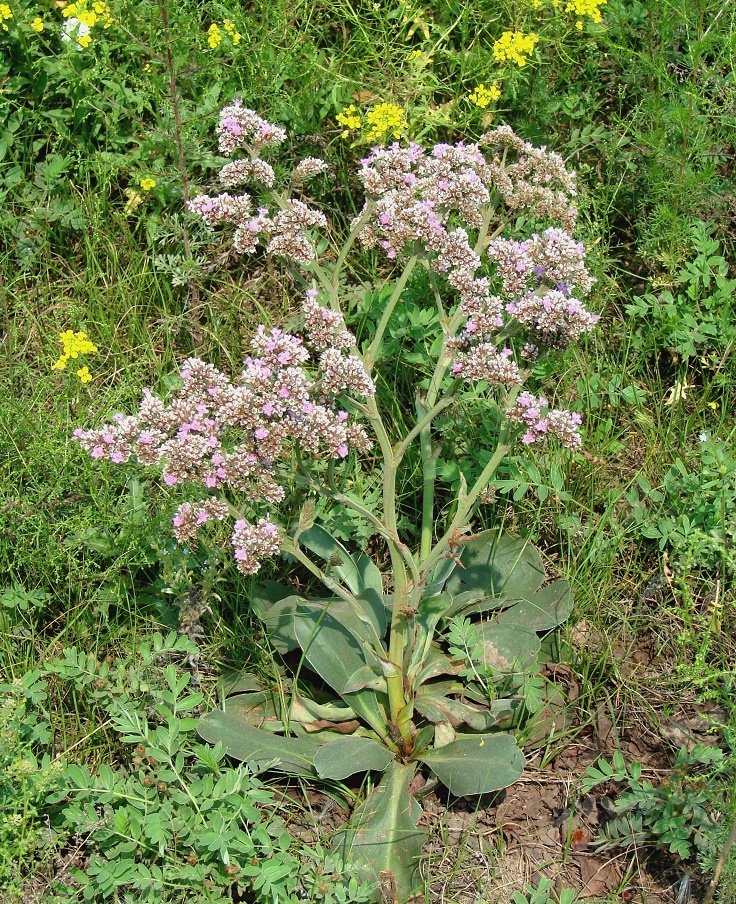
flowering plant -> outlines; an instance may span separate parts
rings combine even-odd
[[[416,827],[421,810],[413,794],[417,770],[424,765],[456,795],[475,795],[506,787],[521,775],[524,758],[511,731],[524,715],[523,688],[540,650],[540,636],[567,618],[573,601],[567,581],[545,583],[541,556],[530,544],[496,531],[471,532],[472,520],[503,459],[517,440],[530,445],[555,439],[573,450],[580,445],[580,418],[523,388],[535,358],[578,339],[598,321],[580,299],[592,288],[582,245],[573,239],[575,179],[556,154],[529,145],[503,125],[473,143],[376,147],[360,164],[366,199],[347,236],[333,249],[314,234],[331,235],[325,215],[305,200],[305,182],[328,168],[316,157],[301,161],[281,189],[265,156],[286,134],[236,101],[221,111],[218,133],[221,153],[246,152],[223,167],[218,177],[225,192],[192,198],[187,207],[211,226],[226,224],[237,252],[251,255],[259,246],[288,260],[302,286],[303,335],[259,325],[241,372],[233,378],[198,358],[184,362],[179,388],[166,403],[147,390],[137,415],[117,415],[103,428],[74,433],[93,457],[163,468],[165,484],[198,486],[200,502],[183,501],[173,519],[178,541],[191,544],[200,530],[234,518],[230,539],[239,571],[255,575],[265,557],[285,552],[328,591],[325,597],[268,581],[252,589],[251,600],[277,652],[302,651],[301,664],[286,694],[241,681],[223,707],[203,718],[199,731],[207,740],[223,742],[232,757],[298,774],[339,780],[369,769],[386,775],[339,835],[338,847],[399,901],[413,894],[423,833]],[[426,270],[427,302],[437,310],[438,334],[405,431],[395,434],[379,396],[384,336],[414,273]],[[438,457],[446,452],[436,422],[472,396],[496,413],[497,437],[476,479],[441,510],[435,499]],[[376,558],[342,544],[316,517],[322,499],[366,521],[379,539]],[[394,262],[382,284],[349,288],[345,271],[348,255],[358,241]],[[411,481],[406,456],[416,443],[421,453],[421,522],[400,531],[399,481]],[[384,302],[364,340],[349,328],[351,311],[345,300],[361,295]],[[380,478],[381,504],[373,507],[349,484],[357,462]],[[548,226],[522,242],[502,235],[520,215]],[[245,183],[249,192],[228,191]]]

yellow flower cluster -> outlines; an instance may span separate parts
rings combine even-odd
[[[62,370],[66,368],[69,359],[77,359],[80,355],[95,354],[99,351],[96,346],[88,340],[86,332],[81,332],[74,333],[71,329],[60,334],[58,341],[63,345],[63,351],[60,357],[52,366],[52,370]],[[86,365],[79,368],[76,373],[82,383],[88,383],[93,379]]]
[[[208,30],[208,44],[211,49],[216,49],[222,41],[223,37],[222,33],[219,27],[216,23],[212,23]]]
[[[538,36],[532,33],[528,34],[517,32],[506,31],[494,44],[492,49],[494,57],[498,62],[512,61],[520,67],[524,67],[539,40]]]
[[[100,23],[105,30],[110,27],[114,22],[108,3],[97,0],[75,0],[77,1],[66,5],[62,10],[62,15],[66,18],[73,17],[83,24],[90,28]]]
[[[233,45],[238,45],[242,37],[240,33],[238,33],[233,22],[228,19],[224,19],[223,23],[223,27],[225,31],[229,36],[232,41]],[[605,2],[605,0],[601,0],[601,2]]]
[[[565,7],[565,12],[572,12],[579,18],[575,25],[579,29],[583,29],[583,17],[587,15],[596,23],[600,23],[602,16],[600,6],[605,4],[608,0],[568,0]]]
[[[215,49],[219,46],[223,39],[223,32],[228,35],[233,45],[238,45],[242,37],[237,31],[233,22],[227,18],[223,20],[222,29],[216,23],[212,23],[209,28],[207,34],[208,45],[211,49]]]
[[[141,188],[145,191],[149,191],[153,189],[157,184],[156,180],[150,177],[145,177],[140,180],[139,184]]]
[[[496,84],[487,87],[481,82],[468,97],[469,101],[476,106],[484,109],[499,99],[501,95],[501,91]]]
[[[33,31],[37,33],[41,33],[44,29],[44,21],[39,17],[37,17],[30,22],[30,27]]]
[[[345,128],[340,137],[347,138],[350,131],[356,131],[361,128],[362,122],[360,114],[355,104],[351,104],[344,110],[336,115],[336,119],[337,123]]]
[[[371,141],[384,141],[388,136],[399,139],[408,126],[403,109],[394,104],[390,103],[381,103],[365,114],[365,119],[369,129],[366,137]]]
[[[12,11],[7,3],[0,3],[0,24],[3,30],[8,31],[8,27],[5,20],[11,20],[13,17]]]

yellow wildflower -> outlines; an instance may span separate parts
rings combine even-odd
[[[494,57],[498,62],[512,61],[520,67],[524,67],[539,40],[536,34],[525,34],[521,32],[506,31],[494,44],[492,49]]]
[[[347,139],[350,131],[356,131],[360,129],[362,123],[360,114],[355,104],[351,104],[343,111],[336,115],[336,120],[338,124],[344,127],[345,131],[342,132],[342,137]]]
[[[7,3],[0,3],[0,24],[3,30],[8,31],[8,27],[4,20],[11,20],[13,17],[12,11]]]
[[[82,23],[90,28],[92,28],[96,23],[98,18],[96,12],[88,10],[80,11],[80,12],[77,18]]]
[[[471,103],[480,108],[486,108],[490,103],[495,102],[501,97],[501,91],[496,84],[487,87],[481,82],[468,97]]]
[[[98,351],[97,347],[88,339],[87,334],[81,331],[76,333],[72,330],[67,330],[59,335],[59,341],[63,347],[63,351],[61,355],[52,366],[51,370],[61,370],[65,369],[69,359],[76,359],[81,355],[92,354],[96,354]],[[89,376],[85,379],[80,371],[76,371],[82,382],[88,382],[93,378]],[[84,366],[81,370],[88,374],[88,369]]]
[[[92,4],[92,8],[102,22],[103,28],[107,29],[112,25],[114,21],[109,5],[105,2],[101,2],[97,0]]]
[[[395,104],[389,103],[380,103],[366,114],[366,122],[370,128],[367,134],[367,138],[372,141],[378,141],[385,140],[389,135],[396,139],[400,138],[403,132],[408,127],[403,110]]]
[[[242,36],[238,33],[234,24],[230,19],[223,19],[223,27],[234,45],[239,44]]]
[[[216,49],[222,41],[222,33],[216,23],[212,23],[208,30],[208,44],[211,49]]]
[[[90,44],[92,40],[92,36],[89,34],[84,35],[79,35],[77,39],[77,44],[83,48],[87,48]]]
[[[36,17],[30,24],[30,28],[37,33],[41,33],[44,29],[44,25],[43,21],[40,17]]]
[[[92,377],[87,366],[84,366],[75,372],[79,378],[82,383],[85,384],[91,381]]]
[[[593,22],[598,23],[601,21],[602,15],[599,7],[605,4],[608,0],[568,0],[565,6],[565,11],[574,13],[579,18],[575,25],[579,29],[583,29],[583,21],[582,17],[589,16]]]
[[[156,180],[150,177],[146,177],[141,179],[139,183],[140,187],[145,191],[149,191],[153,189],[157,184]]]

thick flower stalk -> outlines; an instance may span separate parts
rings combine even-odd
[[[195,196],[186,206],[209,226],[231,229],[234,251],[252,254],[259,246],[301,267],[308,286],[303,304],[304,338],[260,325],[241,373],[232,379],[199,359],[186,361],[181,373],[183,386],[165,403],[147,391],[137,416],[118,416],[101,430],[77,431],[76,437],[95,458],[160,466],[165,484],[197,483],[208,496],[200,504],[182,503],[173,523],[180,542],[191,542],[203,526],[226,518],[225,499],[238,514],[231,540],[239,569],[250,574],[283,543],[294,554],[295,538],[280,537],[276,509],[295,485],[309,494],[324,494],[364,516],[384,539],[391,555],[394,609],[389,657],[400,662],[404,603],[416,600],[440,558],[452,554],[459,535],[469,527],[476,505],[515,440],[530,445],[553,438],[572,449],[580,447],[581,418],[526,390],[530,362],[548,349],[564,348],[593,328],[598,319],[582,302],[594,283],[585,264],[583,245],[571,236],[577,216],[575,175],[557,154],[522,141],[507,125],[496,128],[473,143],[376,147],[360,162],[366,201],[342,246],[318,260],[314,233],[326,232],[327,218],[304,194],[306,180],[326,171],[327,163],[311,156],[297,164],[286,184],[278,187],[274,167],[262,157],[285,140],[285,132],[236,101],[222,109],[217,130],[220,152],[233,159],[220,170],[219,184],[229,191]],[[372,371],[380,361],[383,336],[415,266],[428,269],[443,333],[427,391],[417,397],[417,421],[403,438],[391,438],[376,400]],[[502,414],[498,444],[474,485],[464,490],[444,531],[436,531],[434,497],[436,476],[432,434],[434,418],[454,403],[460,382],[474,384]],[[345,322],[341,285],[346,258],[356,239],[403,269],[386,277],[393,284],[369,344],[360,349]],[[321,486],[309,471],[308,456],[331,462],[329,474],[354,449],[362,453],[371,446],[368,430],[377,442],[383,489],[380,515],[337,490],[333,480]],[[422,515],[419,550],[413,551],[398,532],[397,476],[408,448],[418,438],[422,460]],[[541,226],[524,240],[502,235],[521,213]],[[299,559],[323,580],[325,575],[304,557]],[[244,499],[248,518],[233,505]],[[404,695],[398,684],[392,692],[397,701]],[[249,191],[230,193],[243,184]]]

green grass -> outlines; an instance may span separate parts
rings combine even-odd
[[[627,650],[653,641],[662,655],[661,681],[687,699],[711,697],[727,710],[727,738],[734,745],[733,664],[736,605],[732,573],[697,570],[681,574],[670,550],[643,536],[627,497],[641,474],[657,489],[676,457],[697,469],[700,432],[731,441],[735,389],[733,348],[721,349],[716,359],[683,367],[662,337],[624,311],[637,296],[673,287],[681,269],[695,258],[691,228],[703,222],[735,275],[733,137],[736,128],[735,11],[727,4],[608,0],[601,24],[577,33],[573,23],[527,4],[383,2],[177,3],[172,46],[179,71],[185,155],[193,187],[205,189],[212,177],[215,110],[235,95],[292,133],[289,154],[324,153],[335,173],[320,202],[343,225],[354,213],[356,183],[346,184],[366,148],[341,139],[333,115],[357,98],[389,100],[406,107],[412,136],[423,140],[473,138],[490,124],[465,98],[476,84],[498,79],[504,89],[492,122],[510,122],[525,138],[557,149],[580,174],[581,237],[590,245],[601,328],[553,372],[538,371],[539,386],[573,401],[587,422],[584,454],[520,455],[517,469],[532,461],[548,488],[553,467],[564,469],[564,500],[554,488],[542,500],[533,480],[523,498],[502,497],[486,518],[530,537],[545,550],[551,570],[570,578],[576,590],[575,622],[584,621],[601,642],[576,654],[585,714],[617,686],[627,707],[641,707],[647,693],[636,673],[622,672],[620,636]],[[170,254],[178,267],[187,256],[183,243],[180,178],[167,65],[137,50],[125,56],[123,43],[100,53],[94,66],[68,53],[49,63],[47,87],[22,81],[39,66],[26,33],[26,50],[14,54],[0,109],[20,123],[0,165],[0,186],[5,212],[0,223],[0,591],[17,586],[28,606],[0,605],[0,674],[9,682],[54,661],[72,645],[99,657],[129,657],[153,629],[175,626],[180,602],[200,586],[205,575],[200,561],[169,562],[167,490],[148,477],[138,497],[132,470],[97,467],[69,439],[74,427],[96,425],[115,411],[132,411],[144,386],[165,391],[167,378],[190,353],[232,370],[246,353],[249,331],[263,319],[281,323],[295,308],[291,276],[261,258],[197,270],[197,309],[186,286],[173,286],[159,256]],[[210,587],[200,646],[206,693],[213,699],[216,673],[223,665],[273,672],[268,645],[248,611],[245,582],[228,577]],[[55,683],[51,749],[77,762],[123,764],[126,756],[100,708]],[[86,330],[100,350],[89,362],[96,379],[83,387],[71,371],[51,372],[60,331]],[[530,66],[498,73],[490,48],[504,29],[538,30],[544,39]],[[126,23],[136,39],[166,49],[154,5],[125,2]],[[201,51],[208,25],[228,15],[237,22],[244,39],[231,56]],[[191,254],[205,262],[225,247],[189,223]],[[123,210],[141,175],[155,173],[158,189],[129,214]],[[69,116],[69,98],[88,99],[91,108],[75,123]],[[683,378],[692,384],[685,398],[667,405],[668,392]],[[355,265],[358,279],[370,276],[378,262],[368,254]],[[667,590],[653,602],[643,591],[661,573]],[[734,298],[723,302],[717,316],[734,325]],[[47,167],[55,157],[68,161],[53,179]],[[16,23],[29,17],[30,5],[14,5]],[[404,369],[401,389],[409,398],[414,389]],[[717,584],[719,613],[713,621],[711,593]],[[104,97],[93,86],[105,80]]]

